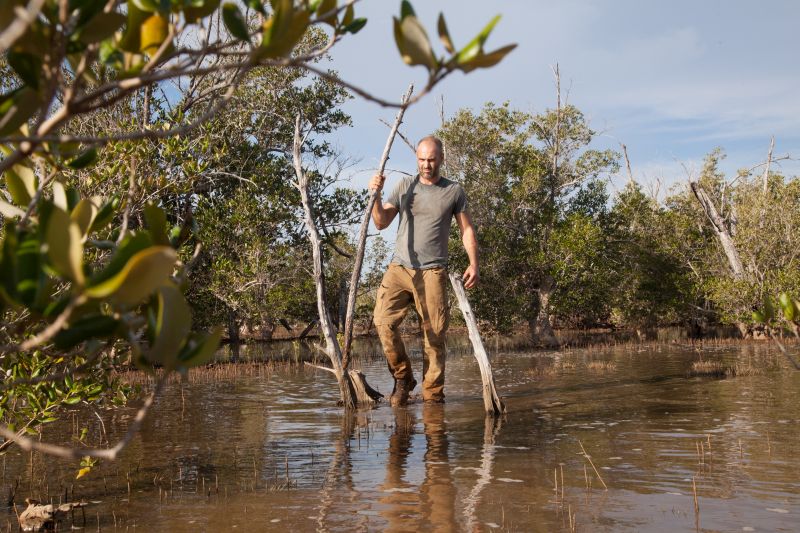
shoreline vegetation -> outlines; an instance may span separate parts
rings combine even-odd
[[[536,354],[533,365],[525,371],[537,378],[551,377],[574,367],[575,362],[561,361],[561,357],[577,353],[586,353],[589,358],[585,363],[589,371],[596,373],[610,373],[616,371],[618,364],[604,359],[610,352],[673,349],[688,350],[697,353],[697,359],[687,372],[687,377],[729,377],[760,375],[765,370],[753,365],[751,361],[719,361],[714,358],[714,353],[721,349],[752,347],[772,354],[779,365],[785,364],[780,352],[764,339],[740,338],[735,328],[721,328],[712,335],[700,338],[690,338],[682,328],[656,328],[645,337],[638,336],[635,331],[616,332],[624,335],[617,335],[598,329],[592,331],[556,330],[556,334],[565,341],[558,349],[534,346],[526,335],[486,337],[484,341],[490,357],[513,357],[517,354]],[[276,371],[293,373],[314,372],[306,363],[316,364],[325,362],[326,356],[312,346],[317,337],[311,337],[302,342],[295,339],[275,339],[222,347],[216,359],[205,365],[190,369],[185,377],[176,374],[170,377],[169,382],[209,383],[247,378],[270,378]],[[131,367],[117,369],[116,376],[128,385],[150,388],[160,380],[161,371],[154,374]],[[355,362],[362,361],[382,360],[383,356],[377,337],[361,336],[355,343],[353,358]],[[472,348],[466,340],[466,328],[454,328],[451,333],[455,346],[448,346],[448,357],[472,357]],[[783,343],[788,347],[800,347],[800,341],[794,338],[786,338]],[[407,333],[408,338],[418,337],[413,333]],[[359,347],[358,342],[369,342]],[[274,350],[264,349],[274,345]]]

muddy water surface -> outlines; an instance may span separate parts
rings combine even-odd
[[[10,451],[3,464],[2,497],[17,482],[16,501],[32,496],[46,500],[81,499],[92,502],[86,512],[86,529],[109,531],[614,531],[800,531],[800,375],[764,345],[707,345],[700,350],[688,344],[592,348],[556,353],[491,349],[498,387],[507,404],[509,414],[496,421],[483,417],[478,366],[460,339],[454,339],[447,369],[447,404],[429,406],[414,401],[406,408],[383,407],[347,417],[335,404],[337,390],[330,374],[294,365],[277,365],[272,372],[254,372],[173,385],[158,402],[142,433],[116,463],[99,465],[89,476],[75,481],[76,464]],[[63,442],[86,426],[93,445],[105,437],[97,415],[81,412],[74,419],[47,429],[43,438]],[[384,361],[366,355],[358,362],[373,386],[386,393],[392,389]],[[134,409],[98,413],[111,441],[123,434]],[[242,350],[240,359],[270,357],[276,345]],[[696,375],[725,368],[739,376]],[[282,352],[284,360],[298,354],[292,347]],[[375,346],[363,345],[364,355],[375,351]],[[14,524],[13,511],[8,510],[7,523]]]

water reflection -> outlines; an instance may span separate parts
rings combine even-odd
[[[422,412],[422,427],[425,443],[422,459],[424,476],[422,481],[417,487],[408,474],[417,469],[416,465],[409,466],[409,460],[413,460],[414,433],[418,423],[416,412],[402,408],[394,410],[394,428],[388,440],[388,453],[384,483],[379,487],[383,494],[380,498],[381,510],[380,514],[386,521],[385,531],[404,531],[424,529],[431,531],[452,531],[455,526],[455,490],[452,478],[448,452],[448,438],[444,404],[424,405]],[[414,523],[419,527],[412,527]]]
[[[484,423],[484,438],[481,456],[481,461],[480,466],[477,470],[477,479],[474,486],[465,500],[465,505],[463,513],[465,518],[468,530],[473,531],[477,528],[478,522],[476,512],[482,492],[492,479],[492,470],[495,454],[495,445],[497,437],[502,425],[502,419],[486,416]]]
[[[780,355],[752,345],[714,347],[664,346],[579,350],[554,353],[495,352],[496,380],[510,410],[503,420],[484,419],[478,368],[472,356],[453,356],[448,362],[448,404],[436,406],[413,402],[406,408],[381,407],[373,411],[347,414],[335,405],[337,389],[331,377],[294,363],[292,346],[279,356],[292,364],[276,365],[269,373],[232,375],[216,380],[197,380],[171,388],[156,406],[155,414],[120,462],[100,464],[90,475],[75,481],[75,465],[15,452],[6,456],[0,486],[6,489],[19,479],[18,502],[28,496],[57,502],[66,487],[76,498],[94,502],[86,512],[104,530],[134,528],[175,533],[205,531],[569,531],[576,522],[578,531],[657,531],[693,530],[732,531],[746,527],[775,531],[795,529],[800,511],[800,373],[786,369]],[[62,425],[49,426],[44,439],[69,441],[76,427],[89,426],[90,440],[103,437],[97,417],[89,411]],[[357,362],[374,385],[385,392],[392,387],[383,359],[363,358]],[[739,378],[692,374],[696,362],[703,360],[738,368]],[[111,442],[128,426],[130,411],[101,412]],[[581,452],[581,442],[608,486],[607,492]],[[697,492],[699,513],[694,512],[693,481]]]

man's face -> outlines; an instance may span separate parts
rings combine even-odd
[[[418,170],[421,177],[429,180],[434,179],[439,175],[439,171],[442,161],[442,156],[435,142],[429,141],[425,141],[419,145],[416,152],[418,165]]]

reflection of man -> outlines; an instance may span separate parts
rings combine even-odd
[[[422,415],[426,445],[424,456],[424,478],[417,491],[407,480],[419,478],[418,463],[407,464],[415,441],[416,420],[413,411],[395,411],[395,426],[389,442],[385,482],[380,488],[385,494],[380,500],[382,507],[380,514],[388,523],[380,529],[387,532],[404,531],[453,531],[457,529],[455,514],[455,490],[450,471],[447,431],[443,405],[425,405]]]
[[[456,529],[455,516],[455,491],[450,472],[447,431],[444,414],[444,406],[438,405],[430,405],[423,408],[423,421],[427,447],[424,458],[425,462],[425,478],[420,490],[421,496],[421,510],[426,523],[430,526],[430,531],[452,531]]]
[[[457,183],[440,176],[439,171],[443,158],[442,142],[435,137],[429,136],[421,140],[416,151],[419,175],[402,179],[384,202],[378,197],[372,212],[373,221],[379,230],[387,227],[399,212],[400,218],[396,244],[393,258],[383,278],[377,297],[374,320],[395,384],[390,403],[394,406],[406,405],[410,392],[416,385],[408,355],[398,329],[410,305],[414,303],[421,322],[424,338],[423,383],[422,397],[427,402],[443,402],[445,373],[445,334],[448,324],[447,281],[448,242],[451,220],[455,216],[470,263],[463,275],[465,287],[472,288],[479,280],[477,238],[467,211],[467,200],[463,188]],[[371,181],[369,186],[380,194],[386,177],[377,174]]]

